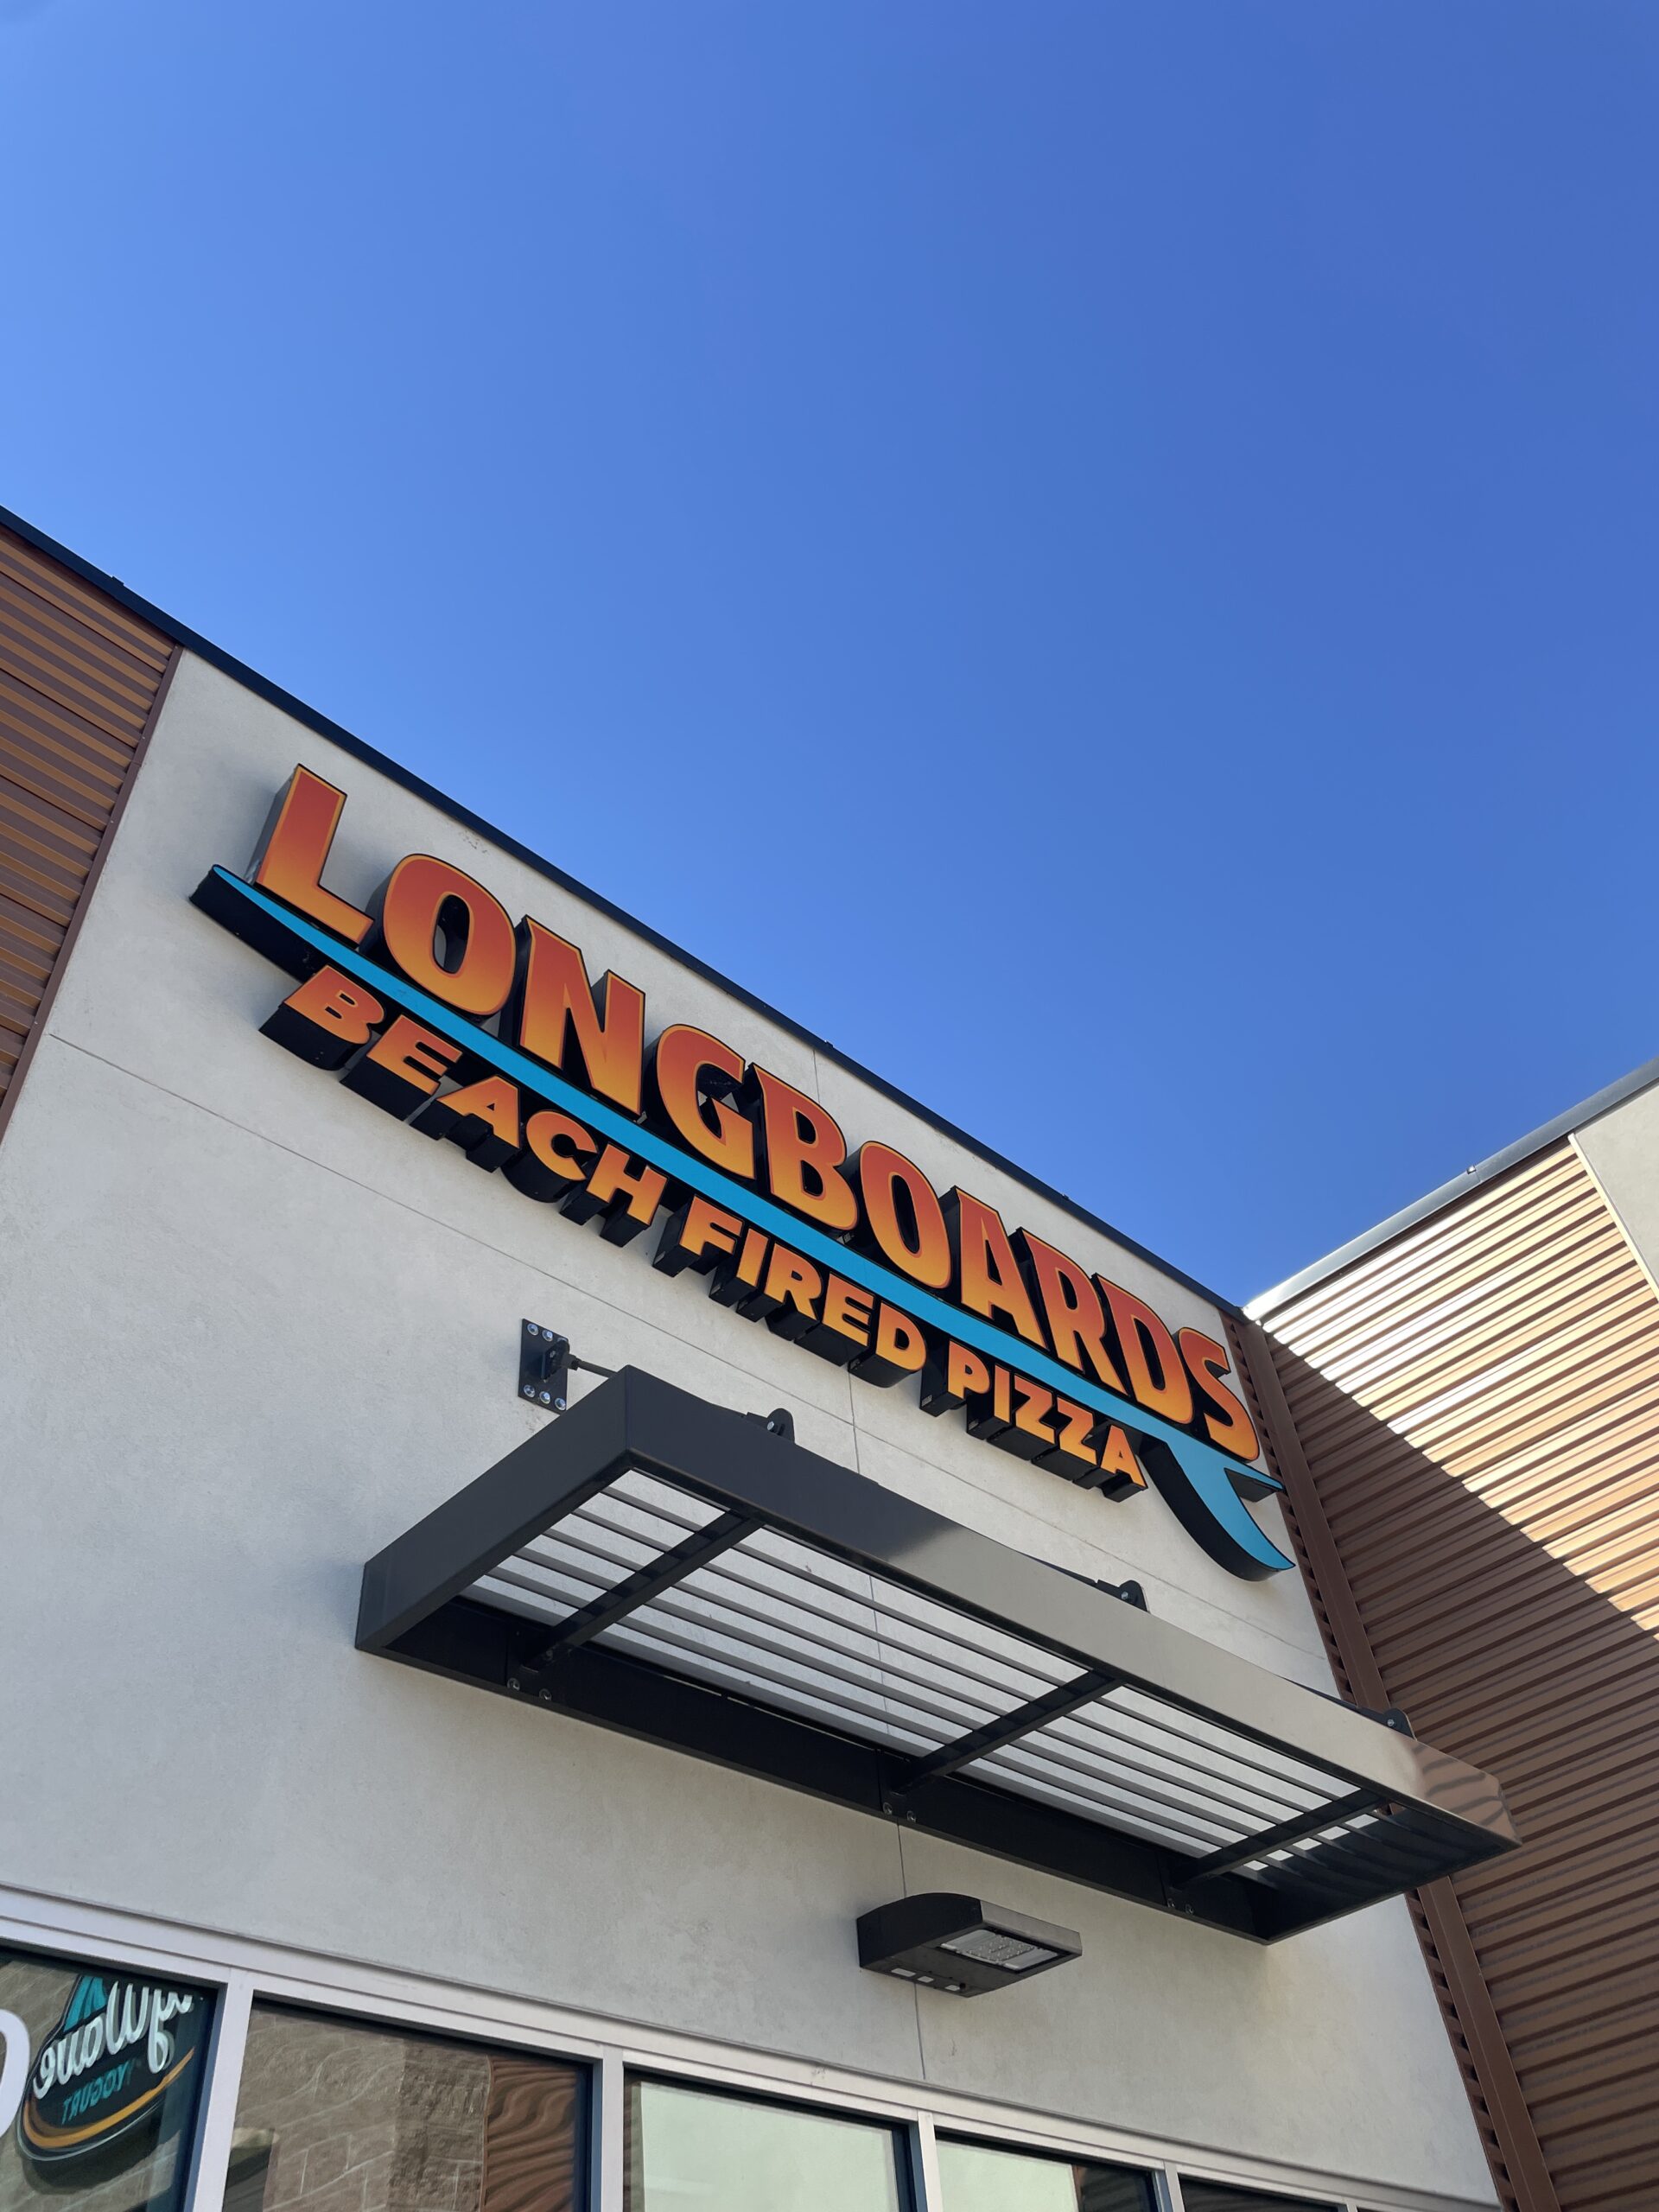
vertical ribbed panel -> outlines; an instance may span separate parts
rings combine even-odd
[[[135,766],[170,662],[172,646],[104,596],[3,530],[0,530],[0,1128]]]
[[[1318,1499],[1310,1471],[1294,1437],[1274,1359],[1279,1357],[1261,1330],[1241,1318],[1227,1323],[1236,1369],[1271,1469],[1285,1485],[1283,1505],[1287,1528],[1340,1694],[1376,1711],[1390,1702]],[[1505,2127],[1489,2081],[1476,2061],[1467,2014],[1478,2010],[1489,2036],[1502,2044],[1501,2031],[1478,1969],[1473,1989],[1455,1987],[1438,1947],[1425,1901],[1438,1902],[1442,1927],[1448,1914],[1460,1916],[1448,1883],[1407,1898],[1429,1975],[1504,2212],[1559,2212],[1559,2207],[1520,2194],[1511,2177],[1512,2135],[1530,2136],[1530,2125],[1505,2051],[1502,2056],[1514,2125]],[[1541,2175],[1535,2139],[1527,2145]]]
[[[1377,1677],[1427,1738],[1497,1774],[1524,1840],[1520,1852],[1453,1879],[1458,1906],[1562,2212],[1651,2212],[1659,2203],[1659,1299],[1573,1143],[1564,1140],[1264,1317],[1278,1383]],[[1305,1557],[1322,1609],[1333,1600]],[[1479,2095],[1481,2069],[1459,2052]]]

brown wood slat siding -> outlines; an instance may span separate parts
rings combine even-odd
[[[1503,2037],[1450,1885],[1442,1881],[1407,1900],[1500,2199],[1508,2212],[1560,2212]],[[1285,1484],[1286,1524],[1341,1694],[1360,1705],[1377,1711],[1390,1702],[1297,1439],[1265,1336],[1255,1323],[1229,1319],[1227,1327],[1241,1381],[1272,1467]]]
[[[24,1072],[177,655],[170,643],[6,531],[0,529],[0,1135],[3,1133]]]
[[[1272,1357],[1262,1398],[1281,1393],[1293,1434],[1282,1473],[1293,1497],[1328,1531],[1325,1557],[1299,1528],[1304,1561],[1332,1649],[1359,1643],[1358,1668],[1433,1740],[1498,1774],[1524,1840],[1521,1851],[1422,1893],[1419,1923],[1435,1918],[1434,1891],[1450,1892],[1429,1955],[1504,2194],[1524,2212],[1655,2212],[1659,2204],[1659,1297],[1570,1139],[1559,1142],[1265,1318]],[[1504,2168],[1504,2063],[1481,2064],[1482,2024],[1496,2021],[1548,2176],[1548,2196]],[[1469,1946],[1462,1999],[1451,1950]]]

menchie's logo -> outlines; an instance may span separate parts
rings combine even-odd
[[[90,2157],[127,2138],[150,2138],[160,2125],[167,2094],[201,2057],[207,2009],[200,1996],[159,1983],[88,1972],[78,1977],[58,2025],[41,2045],[29,2074],[16,2127],[19,2146],[36,2167],[50,2168]]]
[[[913,1160],[878,1140],[853,1153],[823,1104],[698,1027],[671,1023],[647,1046],[645,994],[613,973],[592,984],[581,950],[531,916],[516,924],[486,887],[448,862],[419,853],[403,859],[365,907],[321,882],[346,794],[296,767],[249,879],[216,867],[194,893],[197,906],[302,981],[263,1027],[273,1039],[429,1136],[454,1142],[479,1166],[623,1244],[665,1216],[652,1263],[664,1274],[700,1273],[712,1298],[880,1388],[917,1375],[925,1412],[962,1412],[971,1433],[1109,1497],[1135,1495],[1150,1478],[1193,1537],[1231,1573],[1258,1578],[1290,1566],[1243,1503],[1278,1486],[1251,1466],[1260,1446],[1222,1344],[1193,1327],[1173,1328],[1136,1294],[1084,1266],[961,1186],[940,1194]]]

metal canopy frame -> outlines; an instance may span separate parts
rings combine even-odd
[[[1272,1941],[1492,1856],[1518,1841],[1495,1780],[1389,1724],[1231,1656],[1080,1579],[982,1536],[737,1414],[632,1368],[608,1380],[379,1553],[364,1569],[358,1647],[525,1700],[1257,1941]]]

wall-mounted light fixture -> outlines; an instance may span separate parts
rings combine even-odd
[[[1008,1987],[1081,1955],[1078,1933],[963,1894],[931,1892],[906,1897],[866,1913],[856,1922],[861,1967],[955,1995],[969,1996]]]

